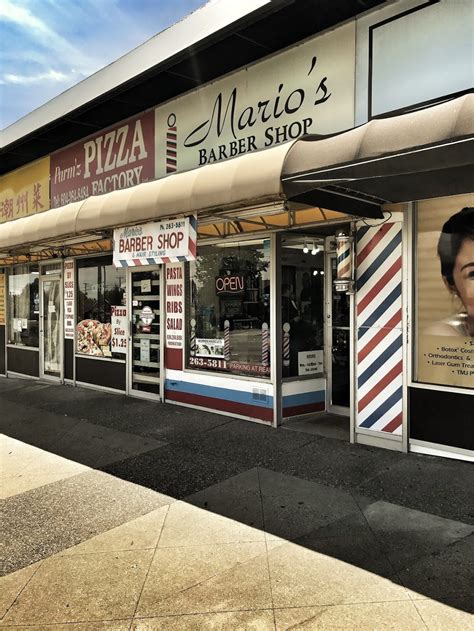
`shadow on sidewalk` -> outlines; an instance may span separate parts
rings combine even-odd
[[[474,546],[472,516],[474,478],[472,468],[468,463],[423,456],[407,455],[283,429],[277,429],[186,408],[150,402],[78,388],[2,379],[0,383],[0,431],[8,436],[95,469],[6,499],[7,533],[16,539],[9,571],[18,569],[33,560],[45,557],[149,511],[174,498],[290,541],[308,550],[327,555],[404,585],[422,598],[436,599],[467,612],[472,606],[469,586]],[[56,496],[64,500],[58,525],[50,525],[47,543],[40,527],[35,538],[33,524],[54,521]],[[81,500],[83,509],[70,504],[64,512],[64,504]],[[28,519],[21,519],[26,510]]]

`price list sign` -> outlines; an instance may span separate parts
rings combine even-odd
[[[64,274],[63,278],[64,286],[64,335],[65,339],[74,339],[75,323],[75,264],[74,259],[66,259],[64,262]]]
[[[0,275],[0,325],[5,325],[5,284],[6,276],[3,272]]]

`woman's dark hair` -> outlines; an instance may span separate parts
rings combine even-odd
[[[438,254],[441,264],[441,274],[450,285],[454,285],[453,272],[457,256],[464,240],[469,239],[474,240],[474,207],[466,207],[450,217],[448,221],[443,226],[438,245]]]

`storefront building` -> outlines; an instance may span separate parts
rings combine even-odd
[[[410,450],[465,459],[473,459],[474,358],[474,195],[472,191],[474,115],[473,75],[465,54],[473,35],[469,28],[469,3],[440,2],[386,4],[250,65],[68,145],[1,177],[0,273],[0,373],[110,390],[152,400],[165,401],[277,426],[294,419],[343,417],[349,441],[403,451]],[[435,79],[427,70],[432,57],[446,53],[450,71]],[[447,38],[452,45],[440,51],[439,41]],[[456,46],[448,37],[456,31]]]

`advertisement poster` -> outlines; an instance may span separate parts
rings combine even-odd
[[[101,357],[111,357],[110,344],[112,331],[110,323],[102,323],[96,320],[87,319],[79,322],[76,327],[76,341],[77,353]]]
[[[298,375],[305,375],[323,373],[324,369],[323,365],[324,359],[324,354],[323,350],[316,350],[314,351],[310,351],[298,352]]]
[[[49,185],[50,157],[47,157],[0,177],[0,223],[16,219],[48,210],[50,208]]]
[[[355,21],[318,35],[300,44],[213,82],[156,108],[155,130],[156,140],[155,174],[158,179],[170,173],[192,169],[290,141],[306,134],[328,134],[354,127],[355,51]]]
[[[166,348],[182,349],[184,337],[184,268],[182,263],[166,265],[166,301],[165,305],[166,317]]]
[[[99,195],[126,188],[154,179],[154,117],[152,111],[128,120],[107,130],[102,131],[51,156],[50,173],[51,195],[51,207],[58,207],[85,199],[92,195]]]
[[[196,357],[205,357],[220,358],[224,358],[224,339],[222,338],[206,339],[208,338],[196,338]]]
[[[190,260],[194,260],[196,256],[196,216],[147,223],[135,226],[119,228],[114,230],[114,241],[113,262],[116,267],[121,267],[167,263]]]
[[[5,325],[5,286],[6,276],[4,273],[0,273],[0,325]]]
[[[63,275],[64,286],[63,290],[64,296],[64,337],[67,339],[74,339],[75,317],[75,264],[74,259],[66,259],[64,262],[64,277]]]
[[[128,325],[127,307],[123,306],[111,306],[111,348],[114,353],[126,354],[127,350],[128,334],[127,335]]]
[[[474,389],[474,208],[474,195],[464,195],[419,203],[417,233],[417,370],[416,377],[419,382]]]

